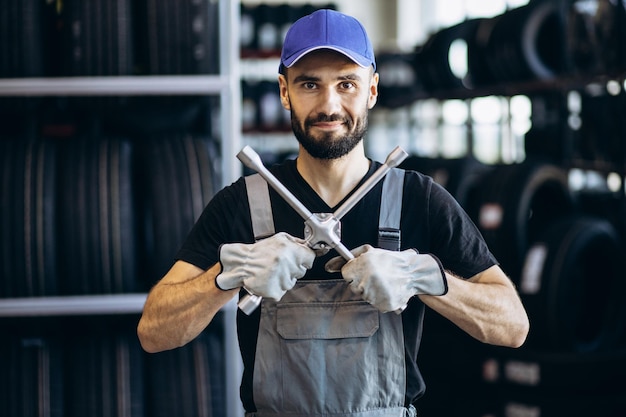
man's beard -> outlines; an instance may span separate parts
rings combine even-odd
[[[291,115],[291,123],[294,134],[299,142],[308,153],[313,157],[318,159],[329,160],[341,158],[355,148],[363,138],[366,131],[368,123],[367,114],[363,117],[357,120],[356,128],[352,132],[354,124],[352,120],[336,115],[329,116],[325,114],[320,114],[316,117],[306,119],[302,125],[292,110]],[[317,139],[310,134],[310,129],[312,125],[318,122],[331,122],[333,121],[342,121],[345,125],[349,133],[342,137],[335,137],[330,133],[325,134]]]

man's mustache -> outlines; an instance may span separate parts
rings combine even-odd
[[[349,119],[343,116],[338,114],[328,115],[321,113],[316,117],[312,118],[308,118],[306,121],[306,126],[310,126],[316,123],[341,121],[345,123],[349,126],[351,124]]]

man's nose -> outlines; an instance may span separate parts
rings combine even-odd
[[[331,88],[323,89],[323,93],[320,95],[320,99],[318,105],[318,112],[330,115],[335,114],[341,113],[341,95],[336,90]]]

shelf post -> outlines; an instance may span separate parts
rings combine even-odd
[[[242,169],[235,157],[241,147],[241,92],[239,70],[239,33],[240,3],[229,0],[220,0],[220,24],[225,25],[220,30],[220,74],[227,76],[227,84],[220,94],[220,107],[221,141],[222,181],[224,186],[229,184],[236,180],[242,174]]]
[[[219,9],[220,16],[219,23],[224,26],[220,28],[220,74],[227,77],[227,85],[221,90],[220,97],[221,148],[222,182],[225,186],[235,181],[242,173],[241,163],[235,158],[241,147],[241,100],[239,68],[239,36],[240,2],[228,0],[220,0]],[[226,370],[225,380],[227,397],[226,402],[226,411],[228,416],[243,416],[244,412],[239,395],[239,388],[243,371],[243,366],[239,353],[236,325],[236,307],[230,311],[226,310],[223,317],[224,323],[224,339]],[[236,306],[235,300],[231,301]]]

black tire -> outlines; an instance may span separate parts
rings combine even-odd
[[[424,89],[415,67],[415,62],[417,58],[417,53],[382,53],[377,56],[377,71],[380,75],[379,92],[377,103],[379,106],[393,109],[409,105],[417,100],[418,96]]]
[[[172,416],[187,417],[220,417],[226,415],[226,392],[224,384],[226,370],[224,361],[225,353],[222,341],[223,335],[221,326],[214,322],[189,344],[174,350],[149,355],[146,359],[146,393],[147,415],[155,417],[168,417]]]
[[[536,2],[508,11],[499,17],[489,37],[487,48],[489,66],[500,82],[521,81],[539,79],[543,80],[552,78],[562,72],[565,53],[565,19],[559,5],[551,2]]]
[[[440,91],[469,88],[471,84],[468,80],[472,77],[468,74],[461,78],[453,72],[451,65],[449,53],[452,45],[456,40],[465,42],[467,46],[474,45],[474,40],[477,30],[484,19],[470,19],[458,24],[439,30],[429,37],[427,41],[419,51],[415,59],[415,63],[419,77],[428,91]]]
[[[483,373],[483,380],[490,384],[496,384],[504,388],[521,391],[533,392],[544,395],[575,395],[586,396],[624,392],[626,388],[626,349],[603,352],[580,353],[576,352],[551,352],[543,350],[533,350],[524,346],[519,349],[514,349],[490,347],[483,360],[483,369],[490,371]]]
[[[133,71],[133,47],[131,5],[131,0],[92,0],[88,2],[77,0],[65,0],[61,9],[62,29],[62,75],[69,76],[98,76],[131,75]]]
[[[599,417],[618,417],[626,415],[626,399],[622,393],[601,393],[591,396],[569,395],[548,395],[544,393],[528,392],[517,388],[513,390],[502,388],[496,388],[489,394],[494,398],[498,399],[499,407],[491,415],[506,417],[529,416],[554,417],[586,417],[590,416]]]
[[[531,328],[527,342],[528,346],[555,351],[582,352],[604,351],[614,349],[625,333],[624,326],[626,315],[626,281],[623,274],[624,266],[624,254],[623,245],[615,228],[606,220],[580,216],[572,216],[551,224],[534,243],[528,254],[519,286],[520,295],[529,315]]]
[[[522,164],[504,165],[496,166],[485,175],[467,205],[467,210],[483,235],[488,245],[500,263],[503,269],[514,281],[518,281],[527,250],[539,233],[555,220],[573,212],[575,208],[574,200],[569,188],[565,171],[559,167],[539,161],[528,160]]]
[[[31,334],[25,335],[4,333],[2,346],[0,348],[0,366],[3,370],[0,374],[0,399],[3,415],[12,416],[32,416],[65,417],[63,389],[63,361],[62,344],[57,338]]]
[[[502,15],[490,18],[481,19],[477,25],[472,37],[468,37],[468,53],[467,60],[469,76],[468,83],[472,88],[490,86],[496,85],[499,81],[496,75],[499,71],[492,66],[496,63],[490,63],[488,45],[492,35],[493,29]]]
[[[418,171],[432,177],[435,181],[446,189],[457,201],[462,207],[466,207],[469,198],[474,193],[482,178],[491,168],[472,157],[450,159],[442,158],[431,158],[412,155],[400,164],[400,168]]]
[[[36,0],[10,0],[4,2],[0,12],[0,78],[39,77],[46,75],[46,62],[44,58],[47,42],[50,38],[50,34],[45,31],[46,26],[45,21],[46,11],[44,2]]]
[[[57,208],[56,151],[56,144],[52,141],[32,137],[26,144],[27,150],[25,165],[26,175],[24,185],[24,245],[21,253],[25,268],[24,281],[25,287],[20,291],[19,296],[35,296],[56,295],[58,291],[57,256],[57,248],[56,241],[57,237],[56,212]]]
[[[623,137],[626,131],[622,115],[622,110],[626,104],[626,93],[614,96],[608,94],[593,96],[584,93],[581,95],[582,101],[582,107],[580,115],[582,124],[580,129],[576,133],[578,157],[586,161],[595,162],[606,162],[617,168],[622,166],[626,148]]]
[[[85,136],[77,137],[67,141],[64,146],[61,176],[62,186],[60,192],[60,231],[58,239],[63,294],[92,294],[133,292],[137,290],[136,272],[137,256],[136,237],[137,233],[135,216],[133,170],[132,166],[133,152],[131,143],[121,138],[104,138],[95,133],[93,137]]]
[[[38,139],[33,129],[26,129],[20,136],[0,138],[0,147],[3,157],[3,166],[0,172],[0,182],[2,186],[0,197],[0,215],[3,233],[0,242],[0,260],[3,266],[2,271],[3,283],[0,287],[0,296],[9,297],[27,297],[57,294],[56,215],[56,148],[54,142]]]
[[[209,139],[182,134],[168,134],[151,138],[140,153],[139,166],[143,168],[140,176],[141,188],[145,191],[142,197],[143,239],[142,243],[144,263],[148,266],[144,286],[149,288],[168,271],[172,264],[175,255],[187,235],[215,192],[220,182],[218,171],[219,162],[213,142]]]
[[[117,329],[114,325],[99,323],[100,325],[84,334],[73,333],[66,335],[65,354],[65,390],[67,397],[64,416],[69,417],[91,416],[96,417],[141,417],[145,416],[144,393],[143,353],[137,341],[134,328]]]
[[[568,11],[567,39],[568,57],[572,65],[572,71],[578,74],[594,74],[611,73],[622,70],[624,66],[626,35],[624,28],[626,24],[626,6],[623,2],[597,1],[591,3],[596,7],[580,7],[586,3],[579,1],[572,1]]]
[[[137,28],[139,44],[145,46],[138,53],[140,72],[148,74],[215,74],[219,70],[218,29],[219,20],[217,3],[204,1],[198,2],[172,2],[160,0],[143,0],[137,2],[138,24]]]

